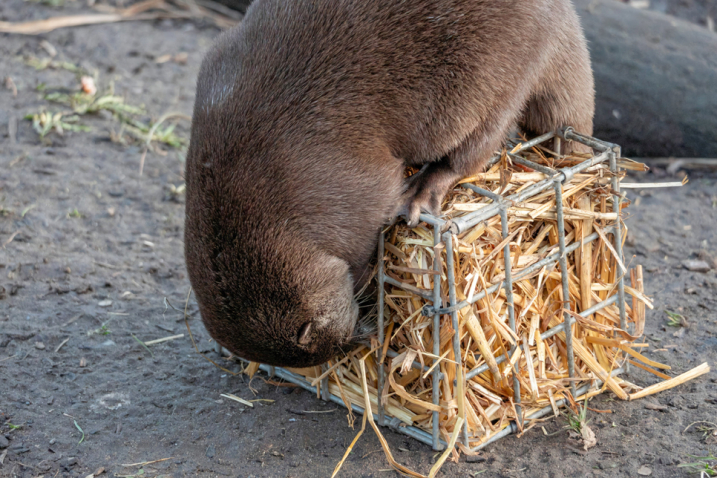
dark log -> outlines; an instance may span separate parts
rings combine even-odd
[[[717,36],[708,30],[664,14],[636,9],[614,0],[575,0],[589,44],[596,85],[596,97],[595,136],[621,145],[626,155],[642,156],[717,157]]]
[[[237,11],[241,12],[243,15],[246,11],[252,0],[212,0],[215,2],[223,5]]]

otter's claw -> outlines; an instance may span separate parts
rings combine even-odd
[[[440,207],[445,191],[440,192],[436,191],[419,190],[416,195],[408,199],[403,208],[403,214],[409,227],[415,227],[420,223],[420,213],[428,213],[436,216],[440,215]]]
[[[442,202],[447,192],[455,181],[458,175],[441,161],[424,167],[417,173],[409,178],[406,191],[403,196],[403,205],[401,209],[401,213],[410,227],[416,227],[420,221],[419,215],[423,212],[436,216],[440,215]]]

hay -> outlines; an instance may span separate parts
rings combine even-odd
[[[558,415],[558,401],[591,397],[608,389],[624,400],[672,387],[709,369],[705,363],[696,371],[645,389],[610,374],[629,361],[663,379],[670,367],[648,359],[638,351],[648,345],[636,342],[644,330],[645,310],[653,305],[644,292],[642,267],[622,263],[614,249],[611,228],[618,227],[617,214],[612,208],[611,172],[606,164],[599,164],[571,178],[562,188],[566,243],[582,243],[568,255],[569,297],[564,298],[559,264],[548,265],[520,278],[521,271],[559,251],[555,196],[552,188],[508,209],[508,235],[504,240],[499,215],[491,218],[452,238],[457,301],[472,297],[505,280],[504,246],[508,244],[513,266],[513,294],[516,329],[509,327],[509,302],[503,287],[458,311],[458,331],[454,331],[449,313],[440,318],[439,355],[433,355],[433,318],[420,313],[432,295],[434,280],[440,280],[442,300],[447,304],[449,295],[446,244],[435,246],[432,228],[424,223],[412,229],[400,222],[386,232],[384,263],[386,277],[406,288],[385,285],[385,334],[387,342],[382,348],[376,339],[346,356],[330,361],[328,367],[294,370],[314,385],[329,376],[329,391],[343,400],[346,405],[369,406],[375,414],[380,395],[386,415],[431,433],[434,410],[438,415],[440,435],[445,442],[454,444],[462,423],[466,423],[469,449],[482,445],[515,421],[521,431],[538,411],[549,406]],[[506,197],[534,184],[547,176],[512,163],[504,153],[502,159],[485,172],[463,180]],[[457,185],[442,203],[443,219],[455,219],[488,206],[492,200]],[[620,329],[620,315],[616,302],[590,315],[581,312],[617,294],[617,281],[624,276],[628,330]],[[546,334],[549,329],[562,323],[566,312],[573,317],[574,380],[569,378],[565,332]],[[554,168],[578,164],[587,157],[575,155],[556,160],[535,148],[520,154],[527,159]],[[433,404],[431,374],[436,367],[442,375],[439,404]],[[571,384],[592,386],[581,398],[570,396]],[[384,362],[386,378],[384,390],[378,390],[379,362]],[[461,357],[455,358],[453,347],[454,332],[458,334]],[[466,381],[469,371],[486,364],[488,369]],[[620,159],[624,169],[641,169],[641,164]],[[514,382],[520,384],[520,404],[516,403]],[[457,449],[469,453],[462,434]],[[588,243],[582,240],[596,231],[598,238]],[[432,270],[438,257],[440,275]]]

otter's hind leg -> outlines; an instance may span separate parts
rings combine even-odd
[[[555,52],[548,61],[540,78],[533,90],[523,113],[520,125],[525,132],[538,135],[566,126],[571,126],[581,134],[592,135],[594,110],[594,83],[588,51],[581,33],[576,17],[573,22],[568,19],[571,24],[564,34],[554,42],[553,48]],[[563,155],[573,151],[590,152],[589,147],[576,143],[563,144]]]
[[[511,116],[509,109],[506,109],[501,116],[493,121],[485,122],[477,129],[470,133],[460,145],[440,160],[427,164],[417,173],[409,179],[407,189],[403,197],[404,206],[401,213],[406,216],[408,224],[412,227],[418,224],[420,212],[427,212],[439,216],[441,209],[441,204],[448,190],[460,179],[480,172],[487,161],[502,145],[510,128],[514,124],[515,118]]]

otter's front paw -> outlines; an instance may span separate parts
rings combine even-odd
[[[403,206],[401,211],[410,227],[416,227],[420,221],[419,217],[421,213],[428,213],[436,216],[440,215],[442,201],[455,180],[455,175],[451,174],[447,174],[447,170],[435,168],[422,171],[408,179],[408,187],[403,196]]]
[[[445,190],[440,190],[432,189],[418,189],[413,196],[405,197],[404,202],[403,213],[409,226],[413,227],[417,226],[420,221],[419,217],[421,213],[428,213],[437,216],[440,214],[440,208],[442,200],[445,195]]]

